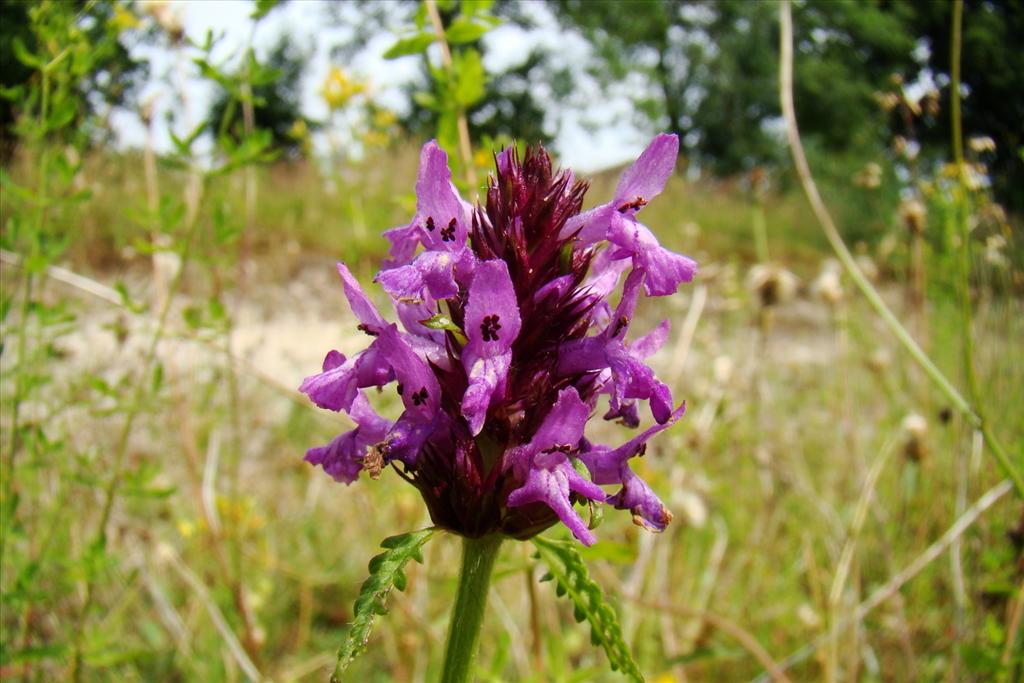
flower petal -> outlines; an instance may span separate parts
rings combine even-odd
[[[428,217],[435,230],[427,228],[426,240],[431,244],[450,243],[454,246],[461,246],[465,244],[468,231],[468,205],[459,198],[458,191],[451,180],[451,174],[446,153],[441,149],[435,139],[425,144],[421,151],[420,165],[416,187],[418,217],[425,223]],[[447,228],[454,219],[454,232],[450,240],[440,233]]]
[[[509,507],[516,507],[532,503],[544,503],[552,510],[580,542],[588,546],[593,545],[597,540],[573,508],[570,498],[570,492],[574,491],[594,500],[603,501],[605,497],[603,491],[581,477],[567,461],[550,468],[532,468],[523,486],[511,492],[506,502]]]
[[[595,484],[610,484],[623,483],[623,468],[628,460],[643,451],[647,441],[656,434],[672,426],[685,413],[685,401],[673,411],[664,423],[654,425],[627,442],[615,449],[602,445],[592,445],[585,442],[578,456],[588,469]]]
[[[465,333],[468,339],[461,358],[470,380],[461,405],[463,414],[470,423],[470,431],[474,436],[480,433],[489,407],[496,396],[503,393],[512,355],[512,345],[521,330],[521,320],[514,288],[505,262],[500,260],[478,262],[469,291],[468,302],[465,309]]]
[[[419,245],[424,243],[426,239],[424,230],[419,224],[419,220],[415,219],[410,225],[386,230],[383,234],[392,244],[389,251],[390,259],[384,260],[384,265],[389,268],[408,264],[413,257]]]
[[[627,345],[631,355],[638,358],[645,359],[651,356],[663,347],[668,338],[670,330],[670,321],[666,318],[652,331],[644,336]]]
[[[478,262],[469,293],[465,316],[465,333],[468,340],[467,349],[477,357],[502,354],[509,350],[521,330],[521,321],[515,290],[506,263],[500,259]]]
[[[380,271],[375,279],[393,298],[401,302],[418,303],[425,301],[427,297],[438,300],[453,297],[458,294],[458,285],[455,279],[455,267],[461,258],[447,251],[431,251],[421,252],[410,264]]]
[[[389,363],[375,341],[371,346],[351,359],[344,360],[344,356],[333,350],[325,359],[323,372],[307,377],[298,389],[304,393],[319,407],[337,411],[350,409],[359,389],[372,386],[382,386],[393,380],[394,376]]]
[[[623,489],[609,498],[608,502],[618,509],[626,509],[632,511],[634,523],[654,532],[662,532],[672,520],[673,516],[645,481],[633,472],[629,467],[624,466]]]
[[[362,289],[358,281],[344,263],[338,261],[337,270],[342,280],[344,291],[354,314],[361,324],[361,328],[368,333],[375,335],[388,325],[387,321],[382,317],[376,307]]]
[[[618,214],[613,217],[608,236],[609,242],[632,254],[635,267],[645,272],[644,290],[650,296],[661,296],[673,294],[680,283],[692,281],[698,266],[692,259],[663,248],[649,229],[632,218]]]
[[[462,399],[462,413],[469,424],[471,433],[474,437],[481,432],[486,418],[487,412],[495,397],[503,392],[511,361],[512,353],[507,353],[478,359],[468,373],[468,386]]]
[[[402,388],[401,395],[406,411],[427,418],[432,418],[439,411],[441,394],[440,387],[434,374],[426,362],[415,353],[411,347],[400,335],[396,326],[392,324],[383,330],[375,342],[394,370],[395,375]]]
[[[675,166],[679,148],[679,138],[674,134],[663,133],[656,136],[638,158],[623,174],[614,196],[617,202],[628,202],[640,198],[646,202],[661,193]]]
[[[534,455],[534,463],[542,466],[565,458],[564,452],[566,448],[575,449],[582,438],[590,410],[573,387],[560,390],[556,401],[529,443],[529,447]]]

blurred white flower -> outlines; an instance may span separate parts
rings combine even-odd
[[[996,143],[990,136],[975,136],[968,139],[968,147],[974,152],[978,154],[987,152],[994,153],[996,150]]]

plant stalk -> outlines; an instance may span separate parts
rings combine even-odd
[[[477,192],[479,188],[473,157],[471,141],[465,107],[460,105],[457,112],[457,127],[459,139],[460,154],[465,168],[465,176],[472,192]],[[441,59],[443,67],[448,71],[449,75],[454,74],[451,50],[446,38],[444,26],[435,0],[425,0],[425,6],[435,32],[441,51]]]
[[[471,672],[479,641],[493,567],[503,538],[500,534],[479,538],[463,538],[462,561],[456,598],[452,612],[446,644],[444,663],[441,683],[464,683],[471,680]]]

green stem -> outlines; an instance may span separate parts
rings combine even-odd
[[[953,23],[951,41],[951,105],[953,154],[957,166],[959,186],[954,205],[960,232],[959,258],[961,309],[963,320],[961,326],[963,363],[969,399],[976,417],[973,427],[981,431],[984,442],[1005,473],[1010,476],[1020,494],[1024,496],[1024,478],[1011,461],[1009,455],[992,430],[978,381],[974,363],[974,348],[973,315],[970,294],[970,276],[971,264],[969,214],[970,208],[970,193],[963,153],[962,123],[960,90],[961,82],[961,55],[963,0],[955,0],[953,7]]]
[[[492,571],[503,537],[496,533],[485,538],[463,538],[462,562],[456,599],[453,609],[447,638],[443,672],[440,680],[444,683],[464,683],[471,680],[471,671],[480,636]]]

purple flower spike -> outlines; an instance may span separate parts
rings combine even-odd
[[[503,393],[512,358],[512,345],[519,333],[521,322],[514,288],[505,261],[491,260],[478,265],[468,295],[465,320],[468,342],[463,350],[462,361],[468,376],[468,386],[462,402],[462,411],[469,424],[471,433],[475,436],[482,430],[487,411],[492,401]]]
[[[305,458],[340,482],[352,483],[364,468],[374,477],[390,466],[419,490],[435,524],[469,537],[498,533],[524,540],[560,522],[587,546],[597,540],[574,506],[606,504],[631,511],[637,524],[657,532],[672,518],[653,491],[629,465],[650,437],[676,423],[684,408],[674,409],[670,390],[644,362],[668,340],[668,320],[627,342],[641,297],[667,295],[696,272],[692,260],[662,248],[648,228],[636,221],[636,212],[663,189],[674,168],[679,143],[675,136],[659,135],[623,177],[611,202],[581,214],[586,185],[569,172],[554,169],[544,149],[528,149],[522,158],[513,147],[495,154],[496,173],[489,179],[485,200],[474,208],[458,197],[444,153],[434,141],[423,147],[417,184],[417,211],[410,224],[388,231],[392,258],[374,279],[390,296],[404,331],[381,315],[344,263],[337,267],[358,327],[371,338],[365,349],[328,353],[321,372],[307,378],[300,388],[320,407],[348,412],[357,426],[324,446],[310,449]],[[640,422],[638,404],[646,400],[657,423],[617,448],[591,444],[583,434],[603,395],[609,398],[605,417],[635,428]],[[379,392],[361,391],[394,383],[402,405],[380,398],[380,416],[370,403]],[[621,281],[618,304],[610,306]],[[615,486],[611,496],[601,486]]]

